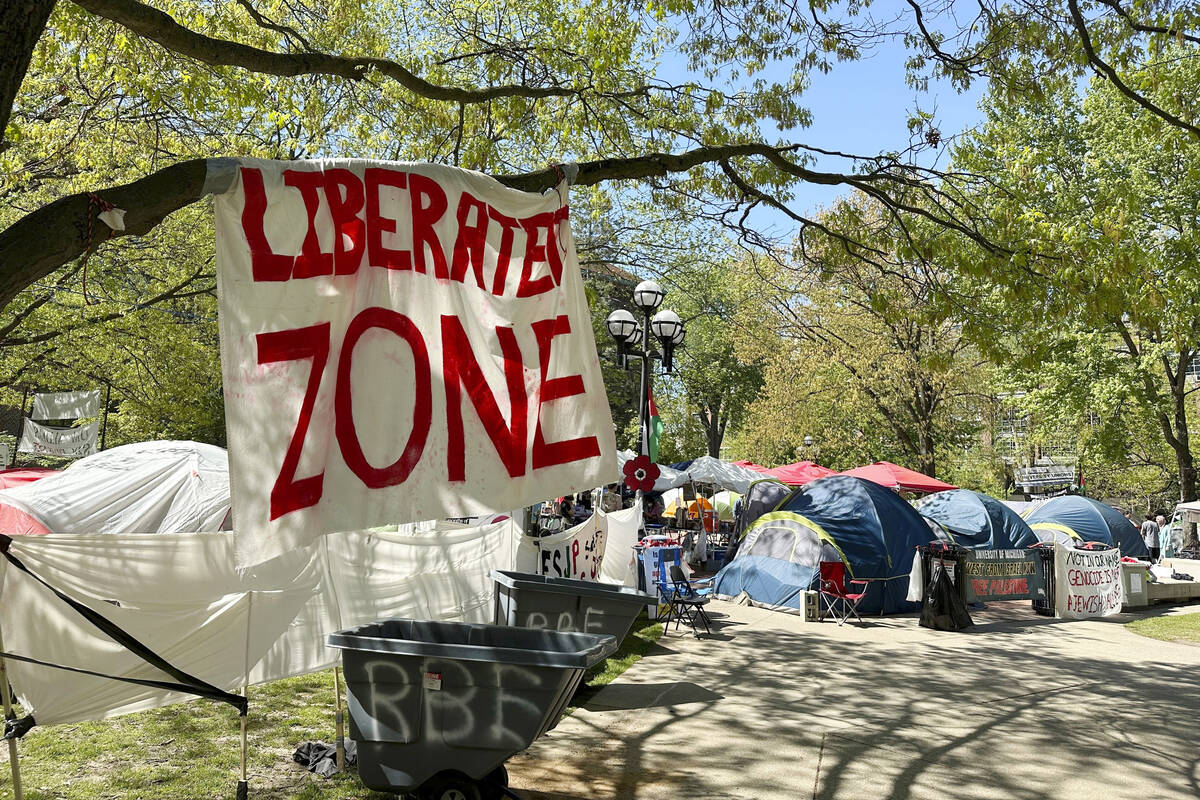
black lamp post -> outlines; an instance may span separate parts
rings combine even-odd
[[[670,374],[673,370],[673,357],[675,349],[683,343],[685,336],[684,324],[676,313],[666,309],[653,313],[661,306],[666,293],[657,282],[647,280],[638,284],[633,293],[634,304],[641,313],[642,320],[638,320],[633,313],[622,309],[615,310],[607,317],[606,328],[617,344],[617,364],[624,369],[629,369],[629,359],[641,359],[641,376],[639,398],[640,449],[648,454],[648,399],[651,386],[653,360],[662,360],[665,373]],[[661,352],[653,348],[655,338],[661,346]],[[641,502],[642,492],[639,488],[636,499]]]

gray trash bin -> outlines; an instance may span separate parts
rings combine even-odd
[[[620,643],[628,633],[634,620],[641,610],[658,602],[655,596],[624,587],[596,582],[552,577],[518,572],[493,570],[491,575],[496,584],[494,623],[500,625],[605,634],[614,636]]]
[[[364,625],[328,635],[328,645],[341,649],[350,717],[350,735],[358,744],[359,774],[365,786],[380,792],[418,792],[426,798],[499,798],[508,780],[502,763],[556,725],[586,670],[616,650],[617,642],[611,636],[475,624],[394,619]]]

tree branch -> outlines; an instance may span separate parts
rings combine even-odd
[[[166,13],[134,0],[73,0],[77,5],[94,14],[109,20],[171,51],[212,66],[239,67],[260,73],[289,77],[300,75],[330,75],[356,81],[364,79],[370,71],[375,71],[395,81],[415,95],[433,100],[475,104],[508,97],[538,98],[571,96],[580,93],[577,88],[548,86],[498,85],[480,89],[467,89],[430,83],[395,61],[378,58],[351,58],[317,52],[299,53],[279,53],[201,34],[182,26]]]
[[[1200,128],[1165,110],[1132,89],[1124,82],[1113,67],[1099,57],[1094,48],[1091,37],[1079,8],[1077,0],[1066,0],[1071,18],[1088,61],[1094,71],[1110,82],[1120,93],[1168,123],[1189,132],[1200,139]]]

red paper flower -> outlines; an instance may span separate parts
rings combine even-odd
[[[661,473],[658,465],[652,462],[648,455],[642,454],[626,462],[623,468],[626,486],[635,491],[649,492],[653,490],[655,482]]]

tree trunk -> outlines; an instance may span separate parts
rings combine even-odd
[[[715,458],[720,458],[720,448],[722,443],[726,425],[726,421],[721,417],[721,398],[717,398],[715,403],[702,403],[699,417],[705,432],[708,455]]]
[[[34,49],[43,32],[56,0],[4,0],[0,5],[0,41],[4,42],[4,48],[0,53],[0,141],[8,124],[15,99],[28,69]]]
[[[931,420],[926,419],[921,421],[919,436],[919,451],[918,455],[919,463],[918,470],[929,476],[936,477],[935,438],[933,434]]]

